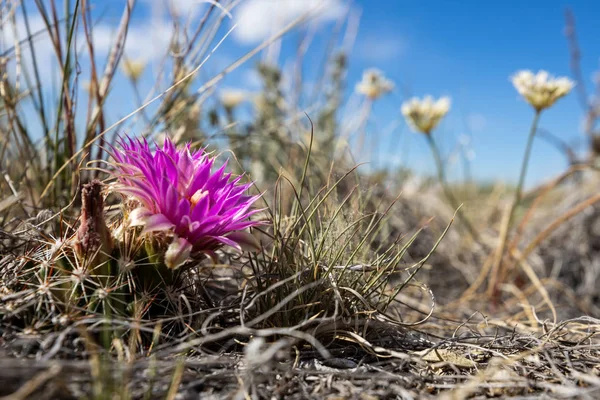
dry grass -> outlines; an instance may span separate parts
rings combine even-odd
[[[330,358],[323,359],[301,345],[293,346],[286,338],[269,343],[256,338],[247,345],[245,353],[223,351],[216,355],[189,356],[178,361],[168,358],[155,357],[132,360],[122,359],[100,363],[93,355],[86,361],[65,360],[43,361],[22,360],[5,365],[2,377],[2,394],[14,393],[12,398],[72,398],[84,393],[93,394],[102,398],[160,398],[165,398],[177,379],[179,396],[188,397],[227,398],[241,396],[264,398],[274,395],[279,398],[386,398],[398,396],[405,398],[486,398],[490,397],[521,398],[548,396],[555,398],[596,398],[600,390],[598,363],[600,348],[592,333],[598,330],[600,321],[590,318],[578,318],[536,331],[508,326],[498,321],[477,322],[473,320],[460,325],[447,323],[424,325],[423,329],[448,334],[447,338],[422,351],[390,350],[394,347],[389,341],[384,349],[364,339],[352,340],[348,337],[330,345]],[[95,390],[100,383],[102,394]],[[20,344],[27,345],[24,337]]]

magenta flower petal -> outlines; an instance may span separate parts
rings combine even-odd
[[[242,248],[240,244],[234,240],[224,236],[216,236],[218,237],[214,237],[210,238],[216,241],[229,246],[232,247],[238,251],[242,252]]]
[[[232,240],[240,245],[241,249],[249,251],[260,251],[261,247],[260,243],[256,237],[249,232],[241,231],[237,231],[227,235],[228,239]]]
[[[147,218],[154,214],[144,207],[139,207],[130,212],[129,217],[128,215],[129,221],[129,226],[141,226],[145,225]]]
[[[186,262],[189,258],[192,250],[192,246],[186,239],[179,237],[174,240],[169,246],[165,254],[165,263],[168,268],[173,269],[177,268]]]
[[[261,210],[251,210],[252,206],[260,196],[250,196],[245,194],[252,184],[240,184],[241,177],[232,177],[231,173],[226,173],[226,163],[213,172],[214,158],[203,150],[192,151],[190,144],[178,148],[168,138],[161,148],[152,149],[145,139],[133,139],[125,137],[118,140],[118,147],[113,147],[111,155],[114,159],[115,175],[118,179],[115,190],[138,200],[143,208],[136,216],[143,221],[146,231],[166,230],[172,232],[176,238],[169,249],[170,255],[179,254],[183,257],[189,245],[190,253],[199,252],[210,254],[222,245],[228,245],[238,249],[250,247],[256,248],[259,243],[242,230],[262,223],[258,221],[252,221],[248,218]],[[169,261],[173,266],[177,263]]]
[[[167,217],[162,214],[154,214],[145,218],[144,223],[144,231],[147,232],[157,231],[164,230],[169,230],[176,225],[170,221]]]

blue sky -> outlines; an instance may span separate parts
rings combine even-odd
[[[600,14],[600,2],[590,1],[430,1],[381,1],[376,8],[369,0],[358,2],[363,10],[358,46],[360,51],[362,40],[386,39],[376,52],[357,55],[350,78],[357,81],[361,69],[374,63],[392,79],[405,85],[413,95],[450,95],[453,100],[452,110],[436,136],[447,152],[454,147],[457,136],[465,131],[464,116],[471,116],[473,144],[476,155],[473,165],[474,174],[481,179],[516,180],[533,111],[517,95],[508,79],[511,74],[520,69],[545,69],[556,75],[570,75],[568,43],[564,35],[565,9],[570,7],[575,15],[580,46],[583,53],[582,67],[590,90],[594,71],[599,68],[600,44],[597,39],[600,29],[596,19]],[[542,115],[541,127],[570,142],[582,141],[583,137],[580,127],[582,111],[573,92]],[[544,141],[538,139],[534,151],[528,182],[532,183],[553,175],[567,166],[564,157]],[[407,138],[411,151],[410,163],[430,163],[422,138],[412,135]],[[379,116],[391,115],[398,100],[391,97],[376,106]]]
[[[236,21],[239,25],[202,69],[194,85],[198,86],[249,50],[276,28],[274,13],[284,20],[298,15],[309,4],[326,3],[326,10],[306,29],[315,35],[308,49],[304,69],[307,87],[316,81],[323,54],[339,16],[349,7],[353,15],[360,15],[360,23],[349,61],[346,116],[352,114],[352,107],[360,107],[360,102],[353,90],[364,69],[376,67],[396,83],[397,89],[391,94],[376,101],[366,129],[376,147],[374,154],[358,154],[360,160],[371,160],[376,167],[406,165],[421,172],[432,173],[433,163],[423,138],[409,131],[401,119],[399,108],[408,95],[451,96],[452,110],[434,135],[447,156],[454,148],[460,135],[470,134],[475,157],[472,163],[473,175],[479,179],[516,180],[533,111],[517,94],[508,78],[519,69],[545,69],[555,75],[570,75],[568,43],[564,34],[564,9],[571,8],[575,15],[580,46],[583,53],[582,65],[588,91],[592,93],[594,72],[599,69],[600,51],[599,32],[600,2],[546,0],[508,1],[452,0],[425,1],[409,0],[356,0],[350,3],[342,0],[242,0],[241,5],[232,11],[234,20],[227,20],[216,36],[218,40]],[[140,0],[134,13],[127,52],[131,58],[146,58],[150,62],[141,82],[143,95],[155,83],[159,56],[168,44],[170,24],[166,19],[162,0]],[[583,145],[584,137],[580,127],[583,113],[573,92],[542,115],[541,126],[566,141]],[[566,158],[552,146],[538,139],[535,146],[528,181],[529,185],[550,177],[566,168]],[[97,28],[99,53],[109,48],[125,2],[121,0],[94,1],[94,15],[100,19]],[[136,108],[130,87],[122,76],[116,78],[108,115],[115,120]],[[257,81],[252,69],[263,53],[224,79],[220,86],[257,90]],[[281,42],[276,62],[288,69],[294,59],[300,33],[295,30]],[[193,27],[207,4],[194,0],[173,0]],[[460,163],[452,167],[452,175],[460,177]],[[29,6],[30,15],[36,7]]]

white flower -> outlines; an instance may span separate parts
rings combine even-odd
[[[363,72],[362,80],[356,86],[355,90],[359,93],[367,97],[372,100],[374,100],[392,91],[395,86],[393,82],[385,77],[381,71],[377,69],[369,69]]]
[[[248,98],[248,94],[244,91],[235,89],[223,89],[220,93],[220,100],[224,107],[231,109],[235,108],[237,106],[243,102]]]
[[[551,107],[558,99],[568,94],[574,86],[574,82],[565,77],[556,77],[550,76],[548,72],[542,70],[535,74],[529,70],[522,70],[513,75],[511,79],[513,84],[520,95],[524,97],[526,101],[538,111]]]
[[[410,127],[414,130],[422,133],[429,134],[437,126],[440,121],[449,111],[451,103],[450,98],[446,97],[442,97],[435,101],[431,96],[425,96],[423,99],[413,98],[403,103],[401,111]]]
[[[147,63],[143,60],[134,60],[125,58],[121,64],[121,68],[126,77],[134,81],[138,81],[144,71]]]

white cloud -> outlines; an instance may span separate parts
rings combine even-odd
[[[150,61],[158,59],[167,53],[172,33],[172,27],[167,21],[161,22],[154,21],[154,23],[147,23],[130,26],[128,32],[125,45],[125,54],[131,58]],[[33,46],[40,75],[43,81],[58,78],[60,73],[54,49],[42,18],[38,15],[31,15],[29,19],[30,31],[36,34],[33,40]],[[0,51],[4,53],[14,47],[18,42],[21,56],[20,67],[26,69],[29,75],[33,72],[33,64],[29,47],[29,42],[25,40],[28,35],[22,15],[17,15],[14,29],[12,25],[5,26],[0,33],[2,46]],[[95,54],[102,66],[116,39],[118,26],[104,22],[95,26],[92,31]],[[80,62],[86,60],[88,56],[82,29],[77,34],[77,48],[80,53]],[[13,49],[8,55],[9,61],[9,74],[14,77],[16,73],[15,51]]]
[[[27,73],[30,78],[33,79],[34,68],[31,47],[32,47],[41,81],[45,82],[59,81],[61,73],[54,48],[42,17],[36,13],[28,17],[29,31],[32,35],[31,42],[27,40],[28,36],[25,21],[22,15],[17,13],[14,22],[6,23],[0,30],[1,53],[5,54],[8,60],[7,65],[7,72],[12,79],[15,79],[18,73],[20,76],[19,83],[24,85],[23,76],[23,72]],[[17,53],[20,57],[17,61]],[[50,85],[46,83],[43,86]],[[64,35],[64,31],[60,33]]]
[[[313,13],[307,18],[314,23],[323,23],[337,19],[344,14],[346,7],[341,0],[247,0],[232,11],[237,26],[232,35],[239,43],[248,44],[259,43],[280,31],[283,27],[306,13]]]
[[[402,55],[406,48],[406,42],[401,38],[382,35],[380,36],[374,36],[370,35],[364,37],[357,43],[356,50],[356,55],[362,59],[377,62],[381,62],[393,60]]]
[[[171,15],[171,11],[176,16],[184,19],[195,17],[207,8],[209,4],[217,2],[214,0],[144,0],[143,2],[147,4],[150,7],[152,14],[155,18],[164,18]]]
[[[172,26],[167,22],[151,21],[147,23],[135,25],[131,25],[128,30],[125,46],[125,55],[130,58],[134,59],[155,60],[165,55],[168,50],[171,41],[172,33]],[[107,55],[115,43],[117,32],[117,26],[102,24],[95,27],[93,33],[94,47],[98,55]]]
[[[174,10],[177,15],[186,17],[191,15],[192,16],[197,14],[200,10],[206,6],[207,2],[200,0],[169,0],[171,6]]]

